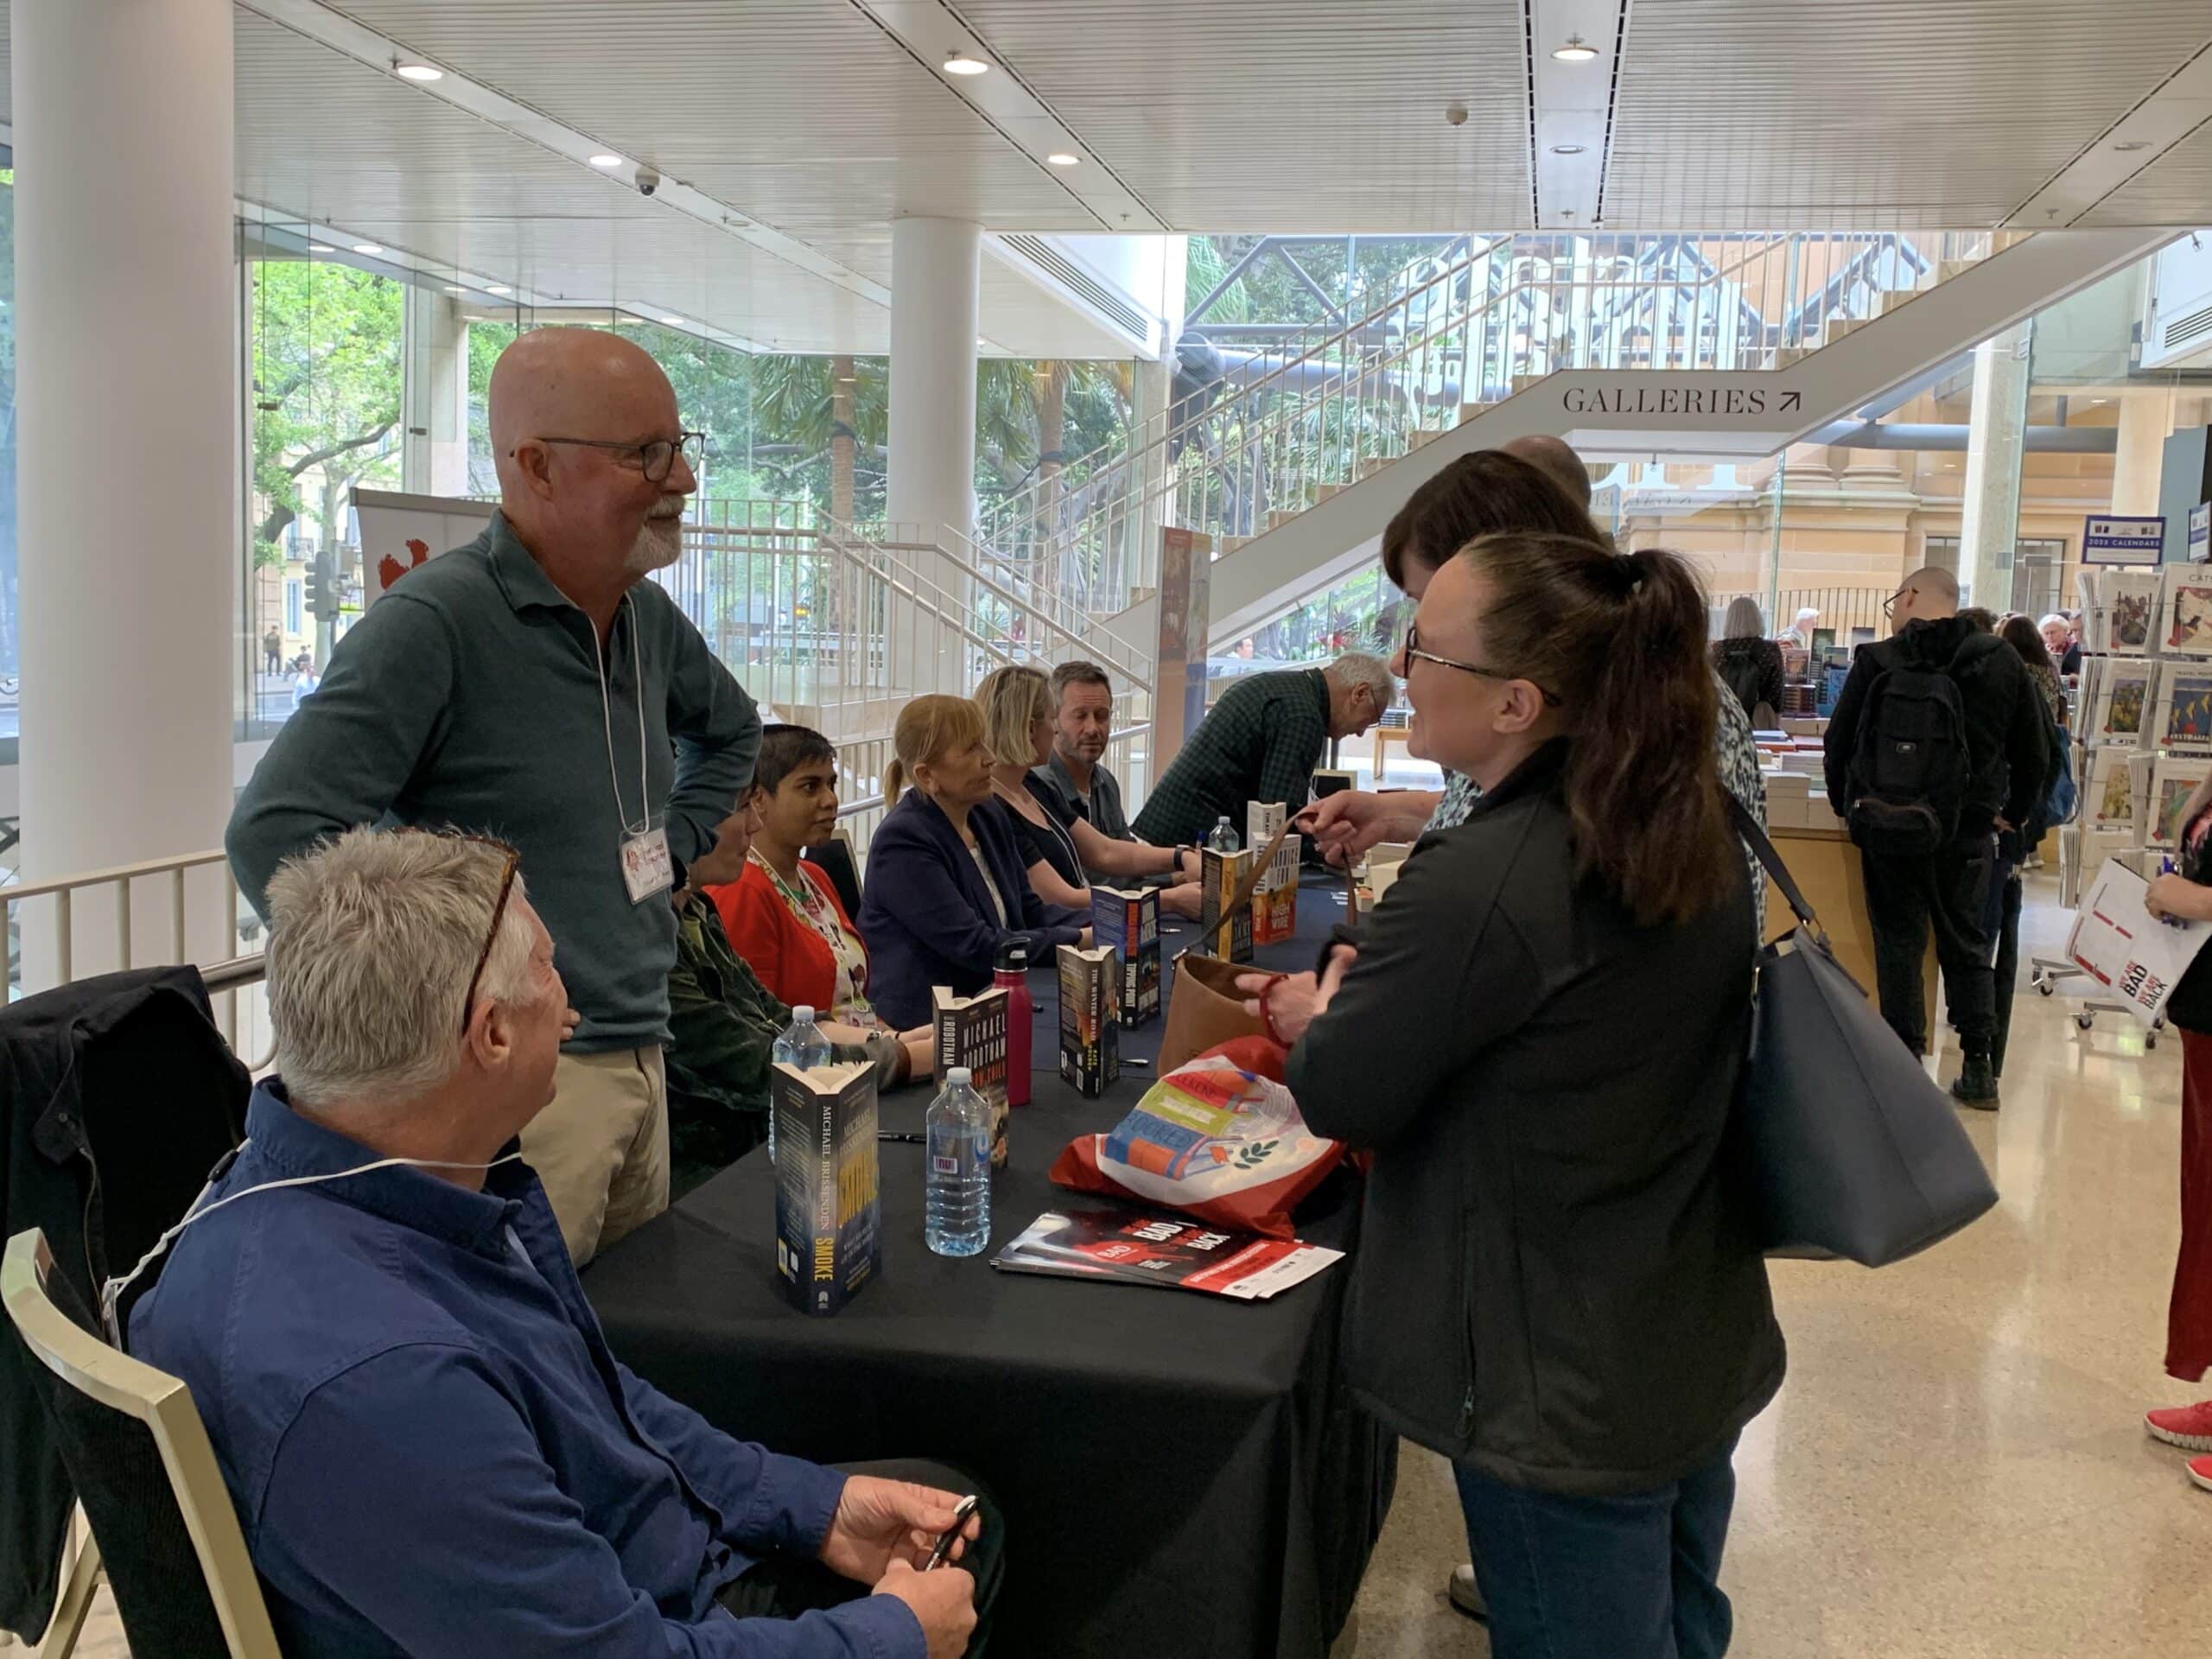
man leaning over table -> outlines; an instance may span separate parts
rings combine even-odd
[[[525,1144],[578,1263],[667,1207],[670,1161],[664,1060],[677,924],[668,897],[683,865],[706,850],[751,773],[761,728],[754,705],[650,572],[677,563],[698,434],[684,433],[669,379],[641,347],[603,331],[552,327],[520,336],[501,356],[490,379],[489,416],[502,504],[477,540],[404,575],[340,641],[320,690],[283,728],[237,804],[226,844],[242,888],[265,916],[266,886],[281,861],[348,827],[386,821],[484,833],[513,844],[563,957],[580,1023],[559,1061],[553,1102],[531,1124]]]
[[[988,1502],[956,1542],[954,1565],[927,1571],[931,1549],[972,1482],[926,1462],[830,1469],[733,1439],[634,1376],[610,1351],[518,1138],[553,1094],[567,994],[512,850],[457,836],[356,830],[279,869],[269,884],[268,993],[278,1072],[254,1092],[243,1147],[218,1169],[126,1318],[130,1352],[186,1382],[201,1413],[285,1654],[456,1659],[588,1655],[601,1659],[950,1659],[981,1651],[1001,1573],[1002,1523]]]

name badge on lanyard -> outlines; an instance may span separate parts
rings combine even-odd
[[[673,887],[673,865],[664,827],[656,823],[650,799],[649,751],[644,709],[645,692],[638,620],[633,609],[631,616],[635,692],[638,698],[642,816],[634,822],[628,817],[615,760],[612,733],[611,696],[604,659],[595,626],[591,632],[599,671],[612,786],[622,830],[618,848],[620,868],[629,899],[634,906]]]
[[[624,836],[620,853],[626,892],[633,905],[654,895],[669,891],[673,886],[672,863],[664,829],[657,827],[645,832]]]

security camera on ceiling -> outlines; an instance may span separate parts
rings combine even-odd
[[[1462,125],[1468,120],[1469,112],[1464,105],[1456,104],[1446,107],[1444,112],[1444,118],[1447,124],[1455,127]]]
[[[658,170],[649,165],[640,163],[635,172],[635,185],[639,193],[645,197],[652,197],[656,193],[661,181],[661,176]]]

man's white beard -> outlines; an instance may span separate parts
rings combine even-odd
[[[641,577],[678,563],[682,554],[681,515],[665,518],[650,517],[643,523],[626,560],[626,570],[634,577]]]

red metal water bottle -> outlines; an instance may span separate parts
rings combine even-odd
[[[1031,1101],[1031,1069],[1034,1005],[1027,982],[1027,945],[1020,941],[1008,941],[1000,945],[995,965],[993,985],[1007,992],[1007,1089],[1008,1106],[1026,1106]]]

